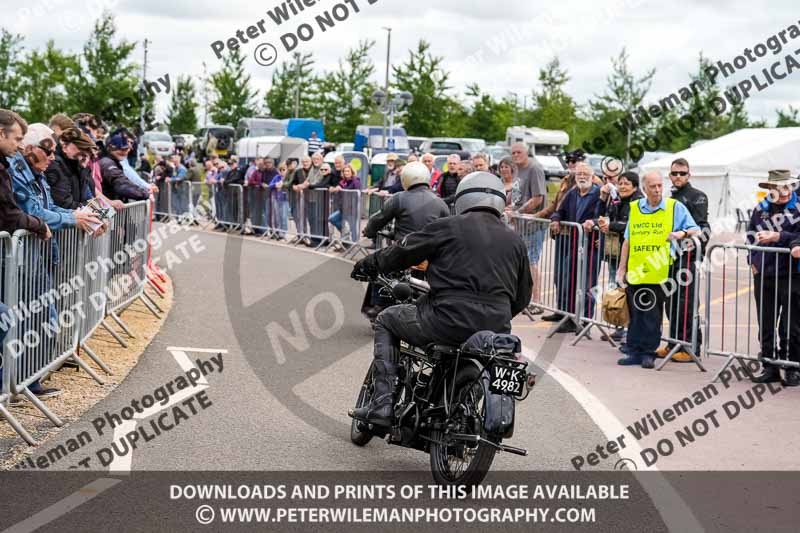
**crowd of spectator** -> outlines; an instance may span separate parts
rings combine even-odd
[[[48,123],[29,124],[13,110],[0,109],[0,231],[12,234],[19,230],[27,230],[46,243],[52,255],[52,268],[58,268],[58,238],[54,238],[54,231],[73,227],[96,238],[106,231],[107,225],[86,205],[96,197],[117,211],[124,209],[127,202],[149,199],[157,189],[132,169],[136,163],[135,137],[128,129],[120,128],[108,132],[95,116],[81,112],[71,117],[61,114],[54,115]],[[44,292],[50,289],[53,273],[42,269],[33,269],[25,275],[41,276],[30,284]],[[30,386],[30,391],[41,399],[57,396],[62,392],[37,381]],[[18,302],[0,302],[0,312],[4,313]],[[0,328],[0,340],[4,340],[9,331]],[[8,327],[3,319],[2,328]]]

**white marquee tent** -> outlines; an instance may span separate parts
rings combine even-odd
[[[794,177],[800,173],[800,127],[786,128],[743,129],[664,158],[644,164],[641,168],[641,174],[656,170],[661,172],[665,179],[665,191],[671,187],[668,176],[671,163],[676,158],[682,157],[689,161],[693,185],[706,193],[709,199],[709,220],[731,217],[737,207],[744,211],[753,207],[758,200],[759,182],[767,179],[769,169],[789,169]]]

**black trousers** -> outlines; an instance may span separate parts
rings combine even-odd
[[[762,357],[777,359],[787,359],[800,363],[800,276],[783,276],[782,277],[754,275],[754,286],[757,314],[760,326],[759,333]]]
[[[692,337],[693,318],[696,312],[695,297],[699,282],[696,266],[696,250],[682,254],[670,267],[668,290],[670,294],[666,307],[669,321],[669,337],[675,339],[691,343]],[[702,332],[698,329],[697,346],[702,346]]]
[[[399,344],[401,340],[415,346],[424,346],[433,342],[433,338],[425,332],[420,324],[416,306],[411,304],[402,304],[389,307],[380,313],[375,321],[374,354],[374,359],[397,364],[400,360]]]
[[[630,316],[630,320],[626,342],[631,356],[654,356],[661,342],[663,312],[666,296],[660,284],[642,284],[640,285],[629,285],[626,290],[626,295]]]

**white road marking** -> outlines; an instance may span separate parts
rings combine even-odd
[[[632,459],[641,470],[630,472],[649,495],[669,531],[694,532],[703,532],[704,529],[690,508],[680,495],[655,466],[641,466],[641,446],[632,438],[627,444],[626,450],[630,452],[624,456],[620,453],[621,457]],[[546,369],[547,374],[577,401],[610,442],[620,435],[627,431],[621,422],[606,405],[575,379],[551,362]],[[534,363],[538,355],[523,347],[523,355]]]

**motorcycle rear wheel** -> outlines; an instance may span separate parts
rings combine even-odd
[[[483,443],[466,443],[462,441],[449,441],[445,431],[433,431],[431,435],[430,458],[431,469],[435,482],[441,485],[463,485],[470,486],[480,484],[487,474],[496,453],[496,447]],[[453,405],[454,409],[463,403],[465,410],[450,417],[460,428],[455,433],[477,434],[488,440],[494,440],[483,432],[483,423],[485,415],[484,398],[484,389],[479,378],[480,370],[472,364],[461,367],[456,377]],[[450,395],[449,387],[445,394]]]
[[[351,426],[350,437],[352,442],[358,446],[364,446],[370,442],[374,435],[369,430],[366,423],[360,420],[354,418],[351,422]],[[370,404],[374,391],[373,370],[372,363],[370,366],[360,390],[355,407],[359,408]]]

